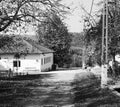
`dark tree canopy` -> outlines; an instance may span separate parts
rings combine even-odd
[[[52,20],[55,20],[53,21],[49,20],[49,18],[46,18],[45,22],[38,26],[38,32],[39,42],[44,45],[55,51],[55,56],[54,60],[56,64],[57,63],[59,66],[63,66],[66,63],[71,63],[70,60],[70,56],[69,51],[71,44],[71,36],[68,32],[67,28],[62,21],[58,16],[54,14],[54,15],[51,16]]]
[[[49,17],[49,14],[46,14],[50,11],[57,14],[61,15],[66,11],[63,11],[67,8],[61,4],[60,3],[61,0],[0,0],[0,32],[3,31],[9,27],[9,26],[13,25],[20,26],[27,23],[28,24],[32,23],[35,24],[37,24],[34,22],[38,21],[36,22],[41,22],[44,18],[45,17]]]
[[[118,5],[120,2],[118,1],[112,0],[109,2],[108,9],[108,55],[109,55],[108,57],[111,61],[111,58],[115,59],[115,55],[118,53],[120,53],[119,49],[120,45],[119,43],[120,41],[119,36],[120,38],[119,34],[120,36],[120,6]],[[95,40],[95,55],[97,56],[96,59],[100,62],[101,55],[102,37],[102,14],[99,21],[96,25],[97,26],[92,27],[88,29],[87,28],[86,36],[86,40],[87,46],[89,46],[93,40],[94,42]]]

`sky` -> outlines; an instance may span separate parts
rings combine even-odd
[[[64,4],[69,6],[71,11],[72,10],[73,10],[71,14],[67,15],[67,17],[64,21],[67,25],[68,26],[68,30],[71,32],[82,32],[83,30],[83,17],[85,14],[85,13],[81,8],[82,5],[88,13],[89,12],[90,12],[92,1],[93,0],[64,0]],[[102,0],[94,0],[94,3],[92,11],[92,15],[94,15],[101,7],[96,4]]]
[[[68,28],[68,31],[71,32],[75,32],[79,33],[83,31],[83,16],[85,15],[85,11],[84,13],[83,9],[81,9],[81,6],[83,6],[87,12],[90,12],[91,7],[92,3],[92,0],[63,0],[62,3],[70,8],[69,10],[71,13],[72,14],[68,14],[64,20],[64,22]],[[93,6],[92,13],[90,14],[94,15],[101,7],[100,7],[96,4],[102,0],[94,0],[94,4]],[[35,33],[33,28],[29,27],[29,30],[28,30],[31,35],[34,35]]]
[[[81,8],[82,5],[88,13],[89,12],[90,12],[92,1],[93,0],[63,0],[62,3],[70,8],[69,10],[71,13],[72,14],[68,14],[64,20],[64,22],[68,28],[68,31],[71,32],[77,32],[79,33],[83,31],[83,17],[85,14],[85,13]],[[92,15],[93,15],[102,7],[100,7],[96,4],[102,0],[94,0],[94,3],[92,11]],[[35,35],[35,29],[31,27],[28,27],[28,33],[25,34]],[[20,32],[18,31],[17,31],[18,33]]]

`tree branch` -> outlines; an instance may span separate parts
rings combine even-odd
[[[91,17],[94,23],[95,26],[97,24],[95,20],[91,14],[86,11],[84,7],[81,6],[82,10],[86,13],[87,13],[88,16],[89,14],[89,19]]]

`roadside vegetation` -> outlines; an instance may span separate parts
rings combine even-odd
[[[43,45],[53,50],[54,52],[54,63],[58,65],[60,67],[65,67],[63,66],[69,67],[70,63],[72,62],[71,57],[70,50],[72,38],[72,35],[69,33],[67,28],[60,17],[59,16],[55,14],[50,14],[49,12],[51,19],[47,18],[40,24],[38,26],[37,35],[39,44]]]
[[[108,30],[109,28],[108,33],[108,60],[113,62],[111,68],[112,72],[110,72],[114,74],[114,76],[117,76],[120,68],[118,65],[118,62],[116,62],[115,57],[118,54],[120,54],[120,35],[119,37],[120,33],[119,31],[120,27],[120,18],[119,20],[120,14],[119,15],[120,11],[120,7],[119,4],[120,2],[115,0],[111,0],[110,2],[109,0],[108,9]],[[102,21],[103,21],[102,19],[103,17],[101,12],[103,11],[101,9],[99,13],[98,11],[98,18],[99,20],[95,23],[97,24],[92,24],[91,19],[89,19],[87,15],[85,18],[85,22],[86,26],[85,37],[86,48],[88,48],[92,46],[93,49],[94,47],[94,50],[92,54],[95,57],[91,57],[93,61],[93,63],[97,63],[97,64],[101,65],[102,44]],[[102,1],[101,3],[98,4],[101,5],[102,5]]]

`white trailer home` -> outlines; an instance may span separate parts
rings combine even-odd
[[[11,37],[13,38],[11,42],[11,43],[8,44],[2,47],[0,51],[0,65],[7,70],[10,70],[14,72],[12,73],[25,74],[40,74],[40,72],[48,71],[52,69],[53,61],[53,51],[49,49],[42,46],[41,46],[34,41],[26,38],[16,37]]]

